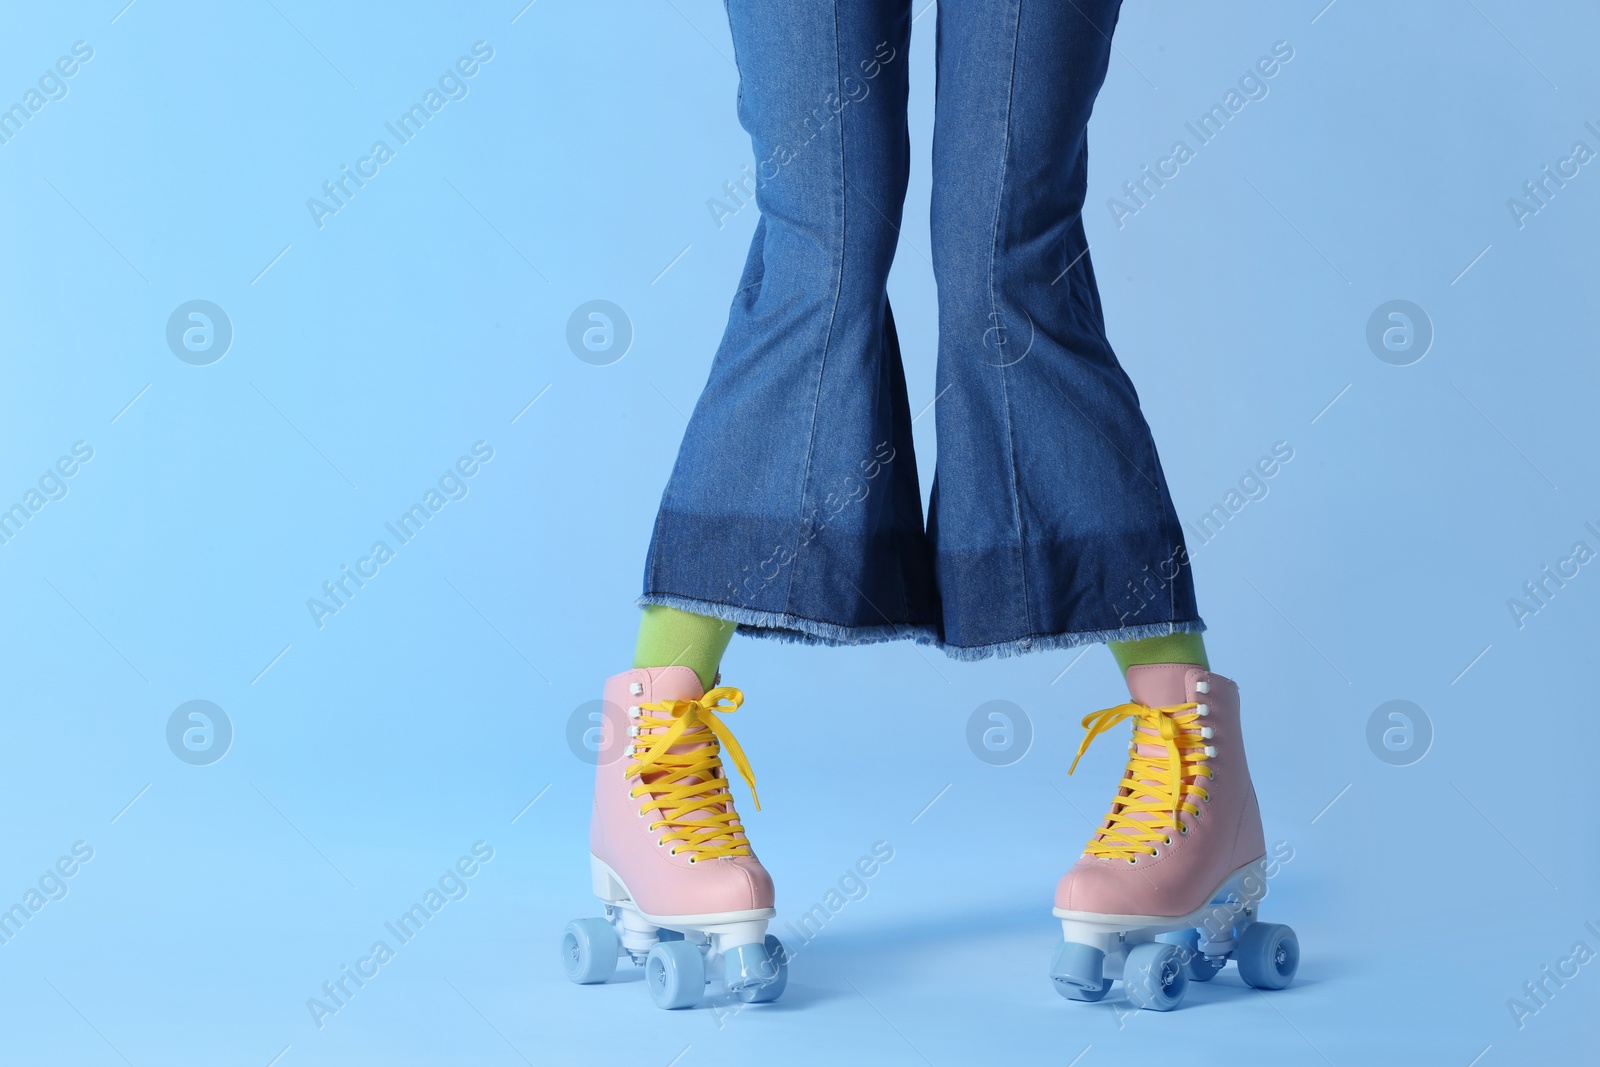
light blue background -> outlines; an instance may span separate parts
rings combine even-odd
[[[78,840],[94,855],[0,952],[0,1060],[78,1064],[723,1063],[1134,1063],[1162,1053],[1193,1063],[1568,1063],[1595,1040],[1600,963],[1589,963],[1519,1030],[1506,1003],[1583,941],[1600,952],[1592,721],[1600,565],[1589,564],[1519,629],[1506,602],[1600,526],[1594,431],[1600,164],[1590,164],[1520,229],[1505,202],[1600,125],[1594,6],[1480,1],[1130,4],[1093,123],[1089,229],[1111,337],[1141,392],[1182,518],[1193,523],[1281,440],[1295,456],[1195,559],[1214,666],[1240,681],[1269,838],[1293,847],[1265,908],[1298,929],[1305,958],[1296,985],[1269,998],[1228,971],[1167,1017],[1060,1001],[1048,982],[1051,889],[1105,806],[1122,754],[1105,740],[1066,778],[1081,715],[1124,698],[1103,649],[963,665],[904,643],[843,652],[737,640],[724,671],[750,698],[733,724],[756,766],[766,810],[744,814],[780,889],[780,930],[880,840],[895,859],[798,954],[784,1001],[734,1016],[655,1011],[638,981],[571,987],[554,958],[561,923],[592,912],[585,857],[589,770],[566,745],[568,718],[629,660],[648,527],[756,221],[753,206],[716,228],[706,203],[753,158],[732,111],[736,80],[722,7],[712,0],[356,5],[111,1],[7,6],[0,16],[0,105],[9,106],[80,39],[95,55],[1,150],[0,504],[10,506],[79,440],[95,455],[0,551],[6,743],[0,750],[0,905],[18,900]],[[932,399],[935,312],[927,235],[934,9],[921,13],[912,42],[914,177],[892,282],[914,410]],[[1295,50],[1270,87],[1120,230],[1104,205],[1280,40]],[[321,1030],[305,1004],[478,840],[495,858]],[[305,204],[480,39],[495,57],[320,230]],[[321,630],[305,606],[479,440],[495,458]],[[980,763],[965,743],[968,715],[990,699],[1016,702],[1031,722],[1032,748],[1006,768]],[[1392,367],[1366,345],[1367,318],[1391,298],[1420,304],[1437,334],[1420,363]],[[597,297],[624,307],[636,337],[619,363],[593,367],[566,346],[568,315]],[[193,298],[225,308],[236,336],[220,362],[193,367],[166,347],[168,315]],[[194,698],[221,705],[236,734],[219,763],[188,766],[166,746],[167,717]],[[1367,719],[1392,698],[1419,704],[1435,736],[1420,762],[1391,767],[1368,749]],[[937,408],[915,426],[929,483]]]

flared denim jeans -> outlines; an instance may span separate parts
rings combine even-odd
[[[914,638],[963,659],[1201,629],[1184,541],[1138,396],[1109,345],[1081,215],[1086,189],[1086,125],[1106,72],[1120,0],[938,0],[931,240],[940,309],[935,402],[937,465],[925,526],[911,431],[913,418],[886,283],[899,234],[910,159],[907,108],[912,0],[728,0],[739,77],[738,114],[755,147],[751,191],[761,214],[720,346],[685,435],[653,529],[641,600],[738,622],[743,633],[835,644]]]

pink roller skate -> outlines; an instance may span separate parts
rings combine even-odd
[[[1126,675],[1133,701],[1086,717],[1079,758],[1096,736],[1129,719],[1135,724],[1126,771],[1109,813],[1077,862],[1058,883],[1053,914],[1062,921],[1064,941],[1056,950],[1050,973],[1059,994],[1071,1000],[1098,1001],[1106,995],[1113,979],[1121,978],[1129,1001],[1141,1008],[1165,1011],[1179,1006],[1190,980],[1208,981],[1233,958],[1245,983],[1260,989],[1281,989],[1293,979],[1299,960],[1298,941],[1289,926],[1258,922],[1257,909],[1266,894],[1269,870],[1260,815],[1241,737],[1238,689],[1234,681],[1192,665],[1162,664],[1131,666]]]
[[[647,987],[659,1008],[686,1008],[703,999],[708,974],[719,975],[726,991],[746,1003],[776,1000],[787,983],[787,960],[781,943],[765,931],[775,913],[773,881],[752,851],[735,808],[720,759],[723,748],[755,795],[754,778],[740,746],[719,716],[737,710],[744,698],[739,690],[720,686],[705,693],[693,669],[676,666],[628,671],[608,679],[603,696],[607,723],[625,723],[628,740],[621,757],[597,764],[591,831],[591,868],[594,891],[605,905],[606,917],[573,920],[562,934],[562,959],[569,978],[582,985],[607,981],[623,953],[645,968]]]

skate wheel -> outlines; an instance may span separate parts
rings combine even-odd
[[[651,949],[645,964],[645,979],[655,1005],[664,1009],[676,1009],[690,1006],[698,1002],[704,993],[705,979],[704,958],[696,946],[684,940],[661,942]]]
[[[620,950],[619,940],[610,922],[599,918],[585,918],[571,921],[565,927],[561,942],[561,952],[564,969],[570,980],[578,984],[604,983],[614,974]]]
[[[1286,925],[1256,922],[1247,927],[1240,938],[1234,954],[1241,976],[1246,983],[1258,989],[1281,989],[1289,985],[1296,973],[1300,955],[1297,937],[1291,928]]]
[[[763,945],[739,946],[724,956],[724,981],[726,989],[744,1003],[766,1003],[776,1000],[786,988],[788,962],[786,953],[779,939],[769,933]]]
[[[1065,941],[1057,945],[1049,973],[1056,991],[1066,999],[1084,1002],[1095,1002],[1105,998],[1111,986],[1111,980],[1103,977],[1104,952],[1088,945]]]
[[[1184,972],[1189,980],[1199,982],[1208,982],[1225,967],[1226,958],[1208,958],[1199,949],[1200,934],[1198,930],[1191,929],[1162,935],[1161,940],[1178,946],[1184,951],[1183,964]]]
[[[1165,1011],[1174,1010],[1181,1002],[1187,989],[1188,977],[1183,967],[1184,949],[1180,946],[1162,942],[1147,942],[1136,945],[1129,952],[1123,969],[1123,983],[1129,1000],[1138,1007],[1146,1010]]]

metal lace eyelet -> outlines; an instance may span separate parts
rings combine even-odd
[[[1187,824],[1180,824],[1179,831],[1181,835],[1187,835],[1188,831]]]
[[[1136,857],[1129,856],[1128,861],[1129,864],[1134,864],[1137,862]]]

